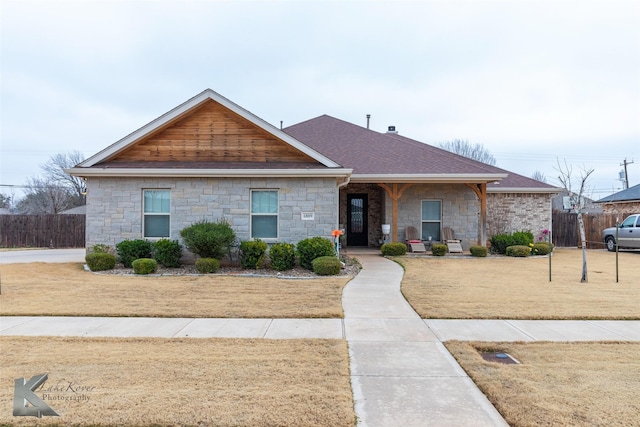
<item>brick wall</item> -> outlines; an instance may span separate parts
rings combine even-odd
[[[632,214],[640,212],[640,200],[635,202],[629,202],[623,203],[621,202],[613,204],[610,203],[601,205],[604,213],[617,213],[621,214],[626,215]]]
[[[230,222],[239,240],[249,240],[250,212],[250,189],[275,189],[279,191],[279,241],[295,243],[304,238],[316,236],[331,237],[331,231],[338,225],[338,213],[336,203],[338,195],[335,178],[265,179],[237,178],[174,178],[92,178],[87,181],[87,225],[86,242],[87,248],[99,243],[113,245],[125,239],[142,239],[143,189],[169,189],[171,193],[171,239],[180,239],[180,230],[200,220],[216,220],[224,217]],[[301,220],[301,212],[313,212],[315,217],[313,221]]]
[[[550,228],[551,214],[551,194],[511,193],[489,193],[487,199],[487,239],[496,234],[530,230],[536,237],[542,230]]]

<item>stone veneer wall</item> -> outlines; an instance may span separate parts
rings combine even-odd
[[[487,199],[487,241],[495,234],[515,232],[516,231],[531,231],[535,237],[539,235],[543,229],[550,229],[551,225],[551,202],[552,194],[518,193],[489,193]]]
[[[87,207],[86,244],[88,248],[96,244],[114,245],[122,240],[142,238],[143,202],[143,189],[169,189],[171,193],[170,209],[171,219],[171,239],[180,239],[180,230],[202,219],[208,220],[227,219],[231,224],[239,240],[249,240],[250,208],[250,189],[271,189],[279,191],[279,241],[295,243],[304,238],[316,236],[331,237],[331,232],[338,224],[338,191],[335,178],[298,178],[294,179],[278,178],[262,179],[244,178],[91,178],[87,180]],[[316,217],[313,221],[301,219],[301,212],[313,212]]]
[[[449,227],[453,230],[456,238],[461,240],[463,248],[467,250],[472,245],[477,244],[479,230],[478,226],[480,203],[474,192],[463,184],[414,184],[405,191],[398,202],[398,241],[405,242],[405,229],[409,226],[414,226],[421,232],[422,200],[440,200],[442,204],[442,228]],[[385,222],[391,224],[392,202],[385,192]]]
[[[628,202],[608,203],[604,203],[601,205],[604,213],[618,213],[626,215],[640,213],[640,200],[635,202]]]
[[[383,217],[383,207],[382,203],[384,190],[376,184],[350,184],[340,190],[340,215],[339,220],[340,226],[346,230],[347,218],[347,194],[368,194],[368,246],[373,247],[380,246],[379,242],[382,238],[382,232],[381,228]],[[346,245],[349,245],[348,240]]]

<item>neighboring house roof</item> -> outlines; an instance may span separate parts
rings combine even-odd
[[[552,209],[559,211],[567,211],[564,201],[564,197],[569,197],[569,192],[563,189],[561,192],[552,198]],[[583,197],[585,206],[585,210],[591,213],[602,213],[602,207],[598,205],[591,199],[587,197]]]
[[[638,184],[629,188],[613,194],[596,201],[596,203],[608,203],[625,202],[623,203],[632,202],[636,202],[640,201],[640,184]]]
[[[60,214],[66,214],[85,215],[86,213],[86,205],[82,205],[60,212]]]
[[[284,131],[309,146],[346,167],[353,168],[351,182],[374,182],[378,180],[382,182],[464,182],[468,183],[489,182],[488,191],[498,192],[513,191],[543,192],[547,193],[559,191],[555,187],[433,146],[393,133],[381,133],[326,115],[322,116],[285,128]]]

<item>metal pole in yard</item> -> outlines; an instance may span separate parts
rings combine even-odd
[[[618,229],[619,231],[618,217],[616,220],[616,235],[615,239],[616,249],[616,283],[618,283],[619,279],[619,272],[618,255],[619,251],[618,250]]]

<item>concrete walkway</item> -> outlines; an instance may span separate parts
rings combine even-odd
[[[285,339],[306,338],[330,338],[348,340],[351,363],[351,380],[359,426],[506,426],[505,422],[441,343],[448,340],[501,341],[621,341],[640,341],[640,321],[546,321],[524,320],[457,320],[421,319],[401,295],[400,287],[403,271],[397,264],[372,253],[356,254],[364,268],[345,288],[343,294],[344,319],[222,319],[154,318],[64,317],[0,317],[0,336],[163,337],[217,337]],[[49,262],[81,262],[84,255],[77,250],[61,251],[52,250],[48,255]],[[42,261],[42,254],[25,253],[38,251],[20,251],[23,255],[18,262],[34,262],[34,257]],[[5,254],[14,252],[1,252],[0,263],[6,262]]]

